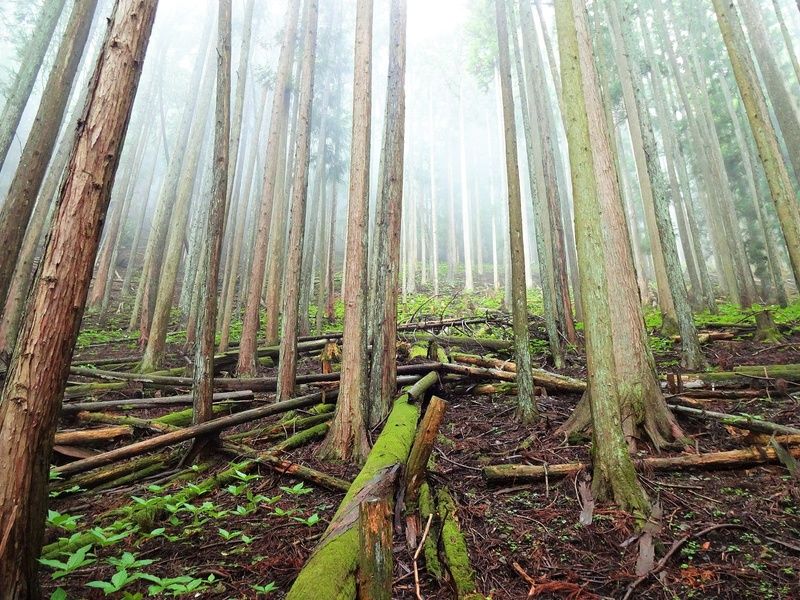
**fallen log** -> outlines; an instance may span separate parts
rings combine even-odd
[[[329,422],[323,422],[307,429],[299,431],[273,447],[273,451],[278,452],[285,452],[303,446],[312,441],[323,438],[327,433],[330,427]]]
[[[438,381],[438,373],[431,372],[397,398],[383,428],[366,460],[364,466],[350,488],[313,554],[298,575],[287,596],[287,600],[307,600],[356,598],[356,579],[360,542],[358,519],[359,504],[367,497],[380,495],[382,489],[393,488],[398,467],[406,462],[414,440],[420,409],[414,402]]]
[[[61,410],[62,414],[113,408],[120,410],[133,410],[155,408],[164,406],[187,405],[192,405],[192,395],[188,394],[157,398],[140,398],[90,402],[63,403]],[[255,398],[252,390],[214,393],[213,402],[224,402],[251,401]]]
[[[112,464],[107,467],[73,477],[66,481],[58,481],[50,485],[50,492],[62,493],[77,486],[81,489],[87,489],[96,487],[111,481],[117,480],[132,473],[142,471],[156,464],[168,464],[177,454],[168,450],[158,454],[144,456],[128,461]]]
[[[128,437],[133,435],[133,427],[126,425],[122,426],[107,427],[90,429],[56,432],[54,438],[54,445],[91,445],[101,443],[105,443],[123,437]]]
[[[121,381],[123,382],[93,383],[72,385],[66,388],[64,395],[64,400],[86,397],[113,391],[122,391],[128,389],[130,385],[129,382]]]
[[[672,457],[652,457],[634,461],[635,468],[640,471],[673,471],[687,469],[708,470],[747,467],[763,464],[772,464],[780,462],[774,448],[750,447],[745,449],[703,454],[689,454]],[[483,468],[483,474],[488,483],[541,481],[546,478],[556,478],[574,474],[584,469],[588,469],[589,465],[582,463],[568,463],[552,465],[511,465],[513,464],[487,466]],[[795,457],[800,457],[800,448],[793,448],[788,452]]]
[[[82,411],[76,415],[76,419],[83,422],[126,426],[157,433],[165,433],[178,430],[179,427],[149,419],[144,419],[128,416],[115,415],[104,413]]]
[[[442,421],[447,407],[446,402],[437,396],[433,396],[418,429],[406,466],[404,478],[405,491],[404,498],[407,512],[412,512],[416,510],[420,487],[425,481],[425,476],[429,459]]]
[[[459,525],[455,503],[445,487],[437,489],[437,505],[441,526],[441,535],[442,557],[456,589],[456,596],[458,600],[483,600],[485,596],[477,592],[477,586],[475,580],[475,572],[471,566],[466,541]]]
[[[793,427],[762,420],[746,415],[734,415],[673,404],[669,404],[669,408],[675,412],[701,418],[717,420],[724,424],[759,433],[786,435],[800,435],[800,429]]]
[[[276,424],[230,435],[225,437],[226,440],[234,441],[248,438],[252,438],[256,440],[267,440],[286,436],[330,420],[333,416],[334,404],[324,404],[313,408],[319,413],[308,416],[304,416],[296,415],[289,419]]]
[[[503,340],[492,338],[480,338],[464,336],[445,336],[419,332],[405,333],[398,333],[401,338],[418,341],[425,341],[434,340],[444,346],[469,347],[475,348],[475,347],[492,350],[511,350],[514,343],[510,340]]]
[[[316,393],[285,401],[244,411],[236,414],[211,420],[201,424],[191,426],[180,430],[157,436],[123,447],[88,458],[57,467],[53,470],[62,475],[69,475],[83,472],[124,459],[140,455],[144,453],[192,439],[199,436],[218,432],[224,429],[291,410],[308,407],[319,403],[324,397],[329,398],[339,393],[336,389],[325,394],[321,393]]]
[[[193,384],[192,377],[179,377],[159,375],[148,375],[81,368],[70,369],[73,374],[104,379],[130,381],[140,383],[146,387],[158,387],[191,388]],[[244,390],[257,393],[275,391],[277,387],[277,378],[271,377],[264,378],[214,378],[214,389],[225,391],[239,391]],[[302,374],[297,376],[295,380],[297,385],[332,382],[338,382],[340,378],[340,372],[323,374]],[[439,363],[420,363],[422,364],[400,365],[397,369],[398,375],[409,375],[425,373],[439,368]]]
[[[452,360],[462,363],[488,368],[489,372],[485,373],[485,377],[506,381],[515,381],[515,377],[511,378],[499,373],[516,373],[517,369],[515,362],[460,353],[451,353]],[[534,368],[532,371],[535,384],[545,388],[549,392],[561,391],[570,392],[583,392],[586,388],[586,383],[578,379],[550,372],[543,369]],[[499,371],[494,377],[490,377],[490,373],[494,374]]]
[[[262,464],[281,474],[289,475],[315,484],[330,490],[340,492],[345,492],[349,490],[351,484],[344,480],[311,468],[281,458],[270,452],[261,452],[247,446],[226,442],[222,444],[222,449],[238,457],[248,458],[255,463]]]
[[[756,386],[763,387],[774,385],[777,380],[783,380],[789,385],[795,386],[800,385],[800,364],[787,364],[785,365],[769,365],[741,366],[727,372],[717,371],[683,374],[679,377],[683,388],[714,387],[747,387]]]
[[[392,600],[393,564],[393,530],[391,518],[392,511],[390,499],[384,496],[368,498],[361,503],[359,510],[360,548],[358,574],[358,600]]]
[[[720,341],[731,340],[735,338],[737,334],[721,331],[719,332],[701,332],[697,334],[698,343],[702,344],[706,344],[713,341]],[[680,335],[675,335],[670,337],[674,343],[678,343],[682,340]]]

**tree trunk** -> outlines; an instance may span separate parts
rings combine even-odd
[[[47,0],[42,8],[33,31],[26,45],[20,64],[20,68],[10,86],[0,118],[0,168],[4,165],[9,150],[37,77],[65,4],[65,0]]]
[[[776,14],[776,18],[779,24],[786,48],[789,55],[794,72],[799,84],[800,82],[800,63],[798,60],[791,34],[786,25],[783,13],[781,9],[779,0],[772,0],[774,10]]]
[[[505,158],[506,167],[512,279],[512,312],[515,356],[518,367],[517,379],[518,385],[518,394],[517,417],[525,425],[531,424],[539,414],[535,401],[529,342],[527,300],[524,274],[525,264],[525,256],[522,237],[522,205],[518,164],[518,159],[510,61],[508,23],[505,2],[499,0],[496,4],[496,22],[499,51],[499,72],[504,122]]]
[[[464,93],[463,78],[459,89],[458,104],[459,132],[459,154],[460,176],[462,231],[465,277],[464,290],[470,293],[474,289],[472,257],[472,250],[470,220],[470,199],[467,181],[466,148],[466,143],[464,129]]]
[[[373,262],[375,286],[370,299],[370,318],[372,341],[371,367],[368,394],[370,426],[375,426],[384,420],[389,410],[396,386],[397,290],[399,282],[401,221],[402,217],[406,100],[405,89],[407,0],[392,0],[390,14],[389,63],[383,143],[373,239],[375,257]]]
[[[5,301],[28,224],[55,145],[71,88],[88,38],[97,0],[78,0],[72,9],[67,27],[62,38],[43,92],[42,100],[5,201],[0,208],[0,303]]]
[[[219,270],[223,240],[228,192],[228,178],[232,163],[229,156],[231,149],[236,150],[231,139],[231,0],[219,0],[216,78],[216,97],[213,169],[213,179],[206,236],[200,272],[204,273],[199,300],[199,342],[195,353],[193,395],[193,424],[200,424],[213,418],[214,345],[215,341]]]
[[[611,497],[625,510],[631,510],[643,517],[649,510],[646,494],[637,480],[633,464],[627,449],[621,425],[620,400],[614,363],[613,334],[609,302],[609,291],[603,251],[601,209],[597,194],[597,176],[608,176],[610,171],[595,173],[591,131],[602,130],[605,124],[602,108],[593,107],[591,122],[588,115],[588,104],[597,97],[586,96],[586,80],[594,82],[595,92],[597,78],[582,4],[576,9],[572,0],[556,0],[555,9],[561,59],[562,78],[575,212],[575,227],[581,283],[581,300],[585,317],[585,343],[589,377],[588,392],[592,410],[593,442],[593,494],[599,499]]]
[[[240,345],[240,352],[237,373],[243,376],[252,376],[256,370],[255,352],[260,322],[260,300],[267,258],[267,248],[270,237],[273,201],[275,197],[278,165],[283,159],[282,147],[280,143],[282,125],[286,118],[286,106],[292,66],[295,50],[295,37],[298,25],[300,0],[292,0],[287,8],[284,33],[275,85],[265,163],[264,181],[260,206],[258,213],[257,232],[253,249],[251,270]]]
[[[25,321],[0,400],[0,419],[3,423],[0,439],[0,512],[3,516],[4,533],[0,551],[0,578],[5,599],[39,598],[37,562],[43,538],[50,453],[69,366],[87,296],[102,225],[119,159],[120,146],[124,138],[157,5],[156,1],[120,0],[115,5],[101,54],[90,83],[88,101],[81,120],[83,124],[75,142],[60,195],[58,209],[35,289],[31,296]]]
[[[309,170],[311,115],[313,101],[318,15],[318,0],[307,0],[304,18],[303,56],[298,99],[299,108],[290,211],[290,223],[288,236],[289,252],[287,256],[283,290],[283,325],[280,343],[280,354],[277,391],[276,398],[280,401],[294,396],[297,355],[297,341],[299,322],[299,301],[301,278],[302,252],[305,230],[305,216]]]
[[[717,18],[750,123],[765,173],[771,194],[777,212],[791,261],[795,281],[800,283],[800,212],[784,161],[781,155],[776,133],[769,118],[765,97],[755,78],[755,69],[746,47],[740,21],[735,11],[722,0],[713,0]]]

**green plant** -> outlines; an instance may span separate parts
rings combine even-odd
[[[260,479],[261,476],[257,474],[247,474],[237,469],[234,471],[234,475],[238,480],[246,483],[252,481]]]
[[[100,589],[107,595],[119,592],[124,587],[142,578],[143,573],[130,573],[124,568],[114,573],[109,581],[94,580],[86,584],[89,587]]]
[[[298,496],[304,495],[313,492],[313,488],[307,487],[304,486],[303,482],[299,482],[299,483],[291,487],[283,486],[280,487],[281,490],[291,495]]]
[[[219,528],[218,531],[220,535],[224,540],[229,541],[233,540],[242,535],[242,531],[228,531],[222,528]]]
[[[49,491],[49,498],[53,499],[65,494],[78,493],[85,490],[78,485],[74,485],[70,487],[62,490],[56,491]]]
[[[50,600],[67,600],[67,595],[64,589],[60,587],[53,591],[50,597]]]
[[[93,544],[88,544],[78,549],[71,554],[67,554],[68,559],[64,562],[54,559],[49,559],[39,558],[40,563],[55,570],[51,576],[54,580],[66,576],[83,567],[94,563],[96,559],[90,552],[92,548]]]
[[[117,567],[119,569],[137,569],[151,564],[155,561],[151,559],[137,559],[133,553],[125,551],[120,558],[112,557],[108,558],[107,561],[110,565]]]
[[[254,584],[251,586],[253,590],[259,593],[264,594],[268,594],[278,590],[277,584],[273,581],[264,585]]]
[[[71,532],[77,530],[77,521],[84,515],[73,515],[63,514],[57,511],[52,510],[48,510],[47,521],[47,525],[50,526],[60,528]]]
[[[118,533],[112,533],[103,528],[98,526],[91,529],[90,531],[94,536],[96,541],[100,546],[104,547],[115,544],[133,533],[136,529],[128,529]]]
[[[178,596],[189,593],[204,590],[207,583],[213,583],[216,579],[213,574],[209,575],[206,579],[197,578],[187,575],[170,578],[162,578],[142,573],[141,578],[151,582],[153,584],[148,587],[148,592],[150,596],[155,596],[165,593],[174,596]]]
[[[310,527],[314,525],[319,522],[320,519],[319,514],[315,513],[307,518],[297,517],[291,517],[295,520]]]

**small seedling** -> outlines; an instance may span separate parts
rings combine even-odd
[[[92,548],[92,544],[88,544],[78,549],[67,557],[66,563],[55,559],[49,559],[39,558],[40,563],[55,570],[51,576],[53,580],[64,577],[85,566],[94,563],[96,559],[90,552]]]
[[[286,486],[281,486],[280,489],[285,492],[291,495],[298,496],[304,495],[313,492],[313,488],[307,487],[304,486],[303,482],[299,482],[299,483],[295,485],[290,487]]]
[[[47,523],[49,526],[56,527],[69,531],[75,531],[77,528],[77,521],[84,515],[74,515],[62,514],[57,511],[52,510],[48,510]]]
[[[255,584],[251,586],[253,590],[259,593],[264,594],[268,594],[274,592],[278,590],[277,584],[273,581],[265,585],[261,585]]]
[[[291,517],[295,520],[310,527],[314,525],[319,522],[320,519],[319,514],[315,513],[307,518],[297,517]]]

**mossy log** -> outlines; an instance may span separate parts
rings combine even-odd
[[[534,368],[532,371],[535,384],[544,388],[549,392],[583,392],[586,388],[586,383],[582,380],[550,372],[543,369]],[[492,358],[460,353],[451,353],[451,357],[454,361],[486,368],[491,370],[491,374],[497,371],[503,372],[516,373],[517,368],[514,362]],[[492,378],[504,381],[515,381],[515,377],[511,378],[507,375],[498,374]]]
[[[310,412],[319,414],[312,414],[308,416],[294,414],[289,420],[282,420],[275,424],[229,435],[224,438],[228,440],[235,441],[244,439],[267,440],[271,440],[277,438],[284,438],[295,433],[328,421],[333,418],[334,404],[323,404],[313,407]]]
[[[82,472],[118,461],[205,435],[218,432],[224,429],[291,410],[308,407],[318,403],[324,397],[320,392],[290,400],[256,408],[232,415],[210,420],[201,424],[191,426],[183,429],[147,439],[88,458],[57,467],[53,470],[63,475],[68,475]],[[327,393],[326,398],[336,394],[335,390]]]
[[[438,554],[438,542],[440,538],[441,529],[441,525],[435,517],[428,535],[423,543],[423,551],[425,559],[425,566],[428,573],[435,578],[437,582],[441,582],[443,578],[442,566]],[[419,513],[422,520],[427,523],[428,518],[436,515],[436,508],[428,482],[424,482],[420,487],[419,500]]]
[[[441,537],[442,555],[456,591],[456,597],[460,600],[483,600],[484,596],[478,593],[475,578],[475,574],[470,562],[466,541],[459,525],[456,506],[451,496],[445,487],[437,489],[437,507],[441,522]]]
[[[192,396],[188,394],[155,398],[139,398],[89,402],[64,403],[61,410],[62,414],[66,414],[83,411],[95,411],[99,409],[136,410],[178,405],[192,405]],[[228,403],[253,401],[254,397],[252,390],[215,393],[213,397],[213,402]]]
[[[510,340],[504,340],[492,338],[481,338],[464,336],[444,335],[437,335],[417,331],[408,333],[400,332],[397,334],[403,339],[419,341],[427,341],[434,340],[443,346],[448,346],[474,348],[479,348],[493,350],[510,351],[513,347],[513,342]]]
[[[131,384],[125,381],[101,383],[91,383],[72,385],[68,386],[64,393],[64,400],[100,395],[109,392],[117,391],[120,392],[128,389]]]
[[[356,571],[358,562],[360,541],[358,522],[358,505],[367,497],[377,495],[380,488],[385,487],[391,489],[394,485],[398,466],[406,464],[415,436],[421,408],[414,402],[439,380],[437,373],[431,372],[395,400],[384,427],[366,461],[335,514],[319,545],[297,577],[287,596],[287,600],[317,600],[322,597],[328,600],[352,600],[357,594]]]
[[[717,420],[724,424],[743,429],[759,433],[786,435],[800,435],[800,429],[793,427],[766,421],[745,415],[734,415],[672,404],[668,407],[675,412],[699,418]]]
[[[425,476],[429,459],[447,406],[446,402],[437,396],[433,396],[418,429],[406,466],[404,478],[405,491],[404,498],[407,512],[416,512],[417,502],[421,485],[425,482]]]
[[[165,433],[179,429],[179,427],[153,420],[144,419],[135,417],[83,411],[75,415],[78,420],[84,422],[128,426],[137,429],[159,433]]]
[[[684,374],[680,376],[682,387],[687,388],[710,387],[761,387],[773,385],[776,380],[783,380],[790,384],[800,384],[800,364],[786,364],[784,365],[765,365],[741,366],[727,372],[717,371]]]
[[[273,450],[277,452],[284,452],[301,447],[315,440],[323,438],[327,433],[330,427],[329,422],[323,422],[307,429],[299,431],[273,447]]]
[[[671,457],[653,457],[633,461],[636,469],[642,471],[665,471],[729,469],[754,466],[760,464],[771,464],[780,462],[774,448],[751,447],[746,449],[702,454],[689,454]],[[574,474],[583,469],[588,469],[589,465],[582,463],[569,463],[543,466],[535,465],[495,465],[483,467],[484,478],[490,483],[540,481],[546,478],[556,478]],[[800,448],[795,447],[789,451],[793,456],[800,457]]]
[[[123,437],[129,437],[133,435],[133,428],[128,425],[121,425],[119,426],[107,427],[88,429],[64,431],[56,432],[54,438],[54,445],[60,445],[75,446],[101,444]]]

